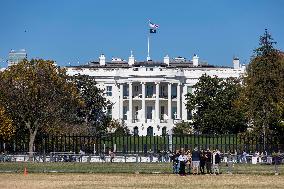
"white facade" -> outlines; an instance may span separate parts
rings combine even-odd
[[[169,62],[168,56],[165,57],[164,63],[154,62],[150,61],[146,62],[137,62],[133,63],[134,58],[131,54],[131,58],[128,63],[124,61],[118,62],[102,62],[102,55],[99,62],[92,62],[87,66],[68,67],[66,72],[70,75],[78,74],[94,76],[98,86],[105,90],[106,98],[113,103],[111,115],[112,119],[123,120],[133,134],[146,135],[161,135],[164,133],[171,133],[174,124],[183,120],[190,121],[190,113],[186,109],[186,101],[185,96],[188,92],[192,92],[192,87],[204,73],[210,76],[217,76],[221,78],[234,77],[238,77],[244,73],[244,66],[237,69],[231,68],[219,68],[211,66],[198,64],[197,55],[193,58],[193,61]]]

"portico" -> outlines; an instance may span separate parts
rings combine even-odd
[[[119,96],[120,112],[120,120],[126,122],[130,129],[136,127],[134,128],[138,129],[139,135],[146,135],[147,128],[150,127],[157,128],[157,132],[152,135],[162,134],[161,128],[166,128],[170,129],[174,121],[177,122],[181,119],[181,94],[183,94],[181,86],[181,82],[177,80],[173,81],[152,81],[154,82],[146,81],[136,81],[134,80],[129,82],[123,82],[119,83],[120,97]]]

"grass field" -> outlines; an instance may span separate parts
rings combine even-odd
[[[85,188],[83,189],[94,188],[192,188],[197,189],[202,188],[211,189],[222,188],[220,189],[239,188],[247,188],[251,189],[256,188],[260,189],[267,188],[271,189],[274,188],[284,188],[284,180],[283,176],[253,175],[222,175],[214,176],[210,175],[186,176],[171,175],[165,174],[130,174],[98,174],[66,173],[65,174],[59,173],[54,174],[46,173],[33,173],[26,176],[22,174],[12,174],[2,173],[0,176],[0,189],[12,189],[16,188],[27,189],[34,189],[43,188],[51,189],[55,188],[70,189]]]
[[[269,165],[235,164],[233,170],[233,175],[226,174],[227,167],[222,164],[221,169],[222,175],[197,175],[181,176],[172,174],[171,163],[58,163],[16,163],[10,162],[8,163],[0,163],[0,189],[12,189],[16,188],[23,189],[31,189],[46,188],[50,189],[57,188],[69,189],[84,188],[173,188],[192,188],[197,189],[202,188],[211,189],[222,188],[226,189],[231,188],[256,188],[260,189],[265,188],[284,188],[284,164],[279,167],[280,172],[279,176],[274,175],[274,169],[273,165]],[[23,175],[25,167],[29,174]]]
[[[23,173],[25,167],[29,173],[51,173],[55,172],[62,173],[133,173],[137,172],[147,174],[155,173],[168,174],[172,173],[172,163],[73,163],[69,162],[65,163],[61,162],[51,163],[26,163],[28,162],[21,163],[10,162],[6,163],[0,163],[0,173]],[[233,168],[233,174],[260,175],[274,175],[274,165],[264,165],[256,164],[258,165],[246,164],[235,164]],[[221,173],[226,174],[227,168],[223,163],[221,166]],[[284,176],[284,165],[280,165],[279,170],[280,174]]]

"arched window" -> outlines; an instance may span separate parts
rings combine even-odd
[[[138,136],[139,135],[139,131],[137,125],[136,128],[135,126],[133,130],[134,136]]]
[[[147,136],[153,136],[153,127],[151,126],[150,125],[147,129]]]
[[[163,136],[167,135],[167,129],[168,128],[164,127],[162,129],[162,134]]]

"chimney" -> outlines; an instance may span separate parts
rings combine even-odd
[[[131,57],[130,55],[128,63],[130,66],[134,65],[135,61],[135,59],[133,55],[133,52],[131,50]]]
[[[199,65],[199,58],[195,53],[192,60],[193,62],[193,66],[197,66],[196,67]]]
[[[164,63],[168,65],[169,67],[170,59],[168,55],[167,54],[164,58]]]
[[[101,57],[100,55],[99,60],[100,66],[105,66],[105,58],[104,54],[101,54]]]
[[[235,57],[233,60],[233,68],[236,69],[240,69],[240,63],[239,58]]]

